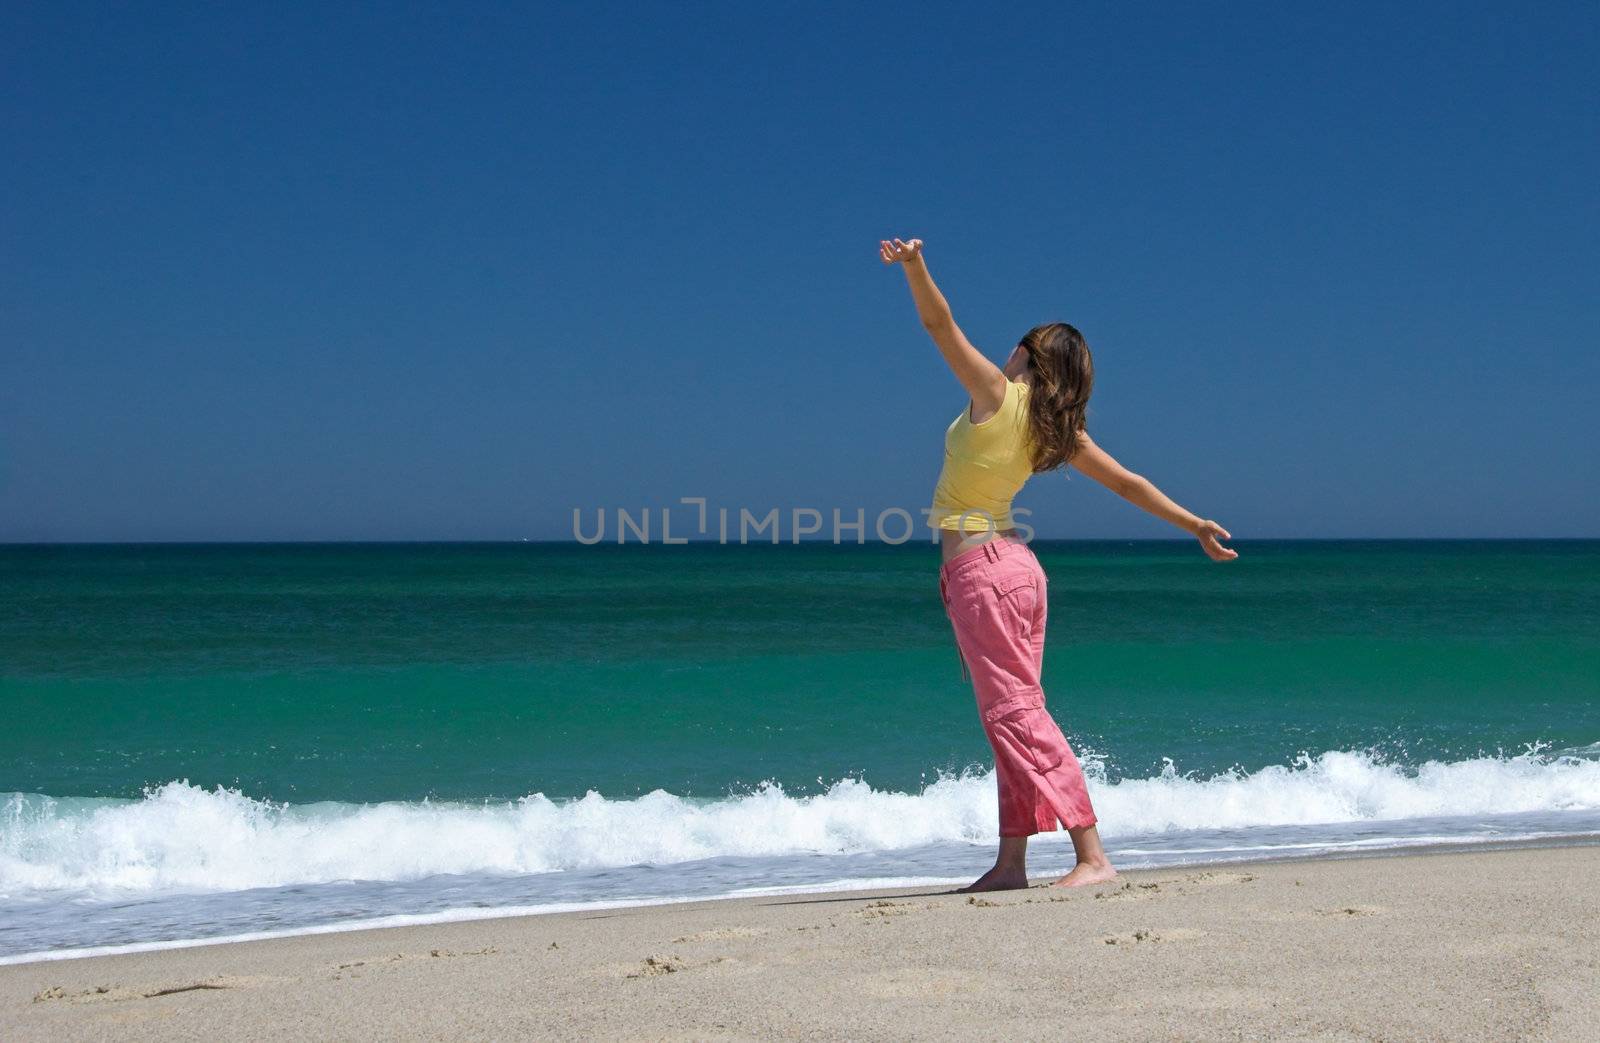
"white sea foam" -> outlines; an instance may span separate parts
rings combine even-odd
[[[11,793],[0,807],[0,898],[15,900],[64,892],[103,897],[179,891],[212,892],[353,880],[407,881],[439,874],[521,874],[644,864],[668,864],[721,856],[837,855],[898,849],[939,842],[994,843],[996,816],[992,773],[943,778],[915,794],[877,790],[861,780],[842,780],[820,795],[792,797],[770,782],[753,792],[712,801],[684,799],[659,790],[634,799],[612,800],[592,791],[579,800],[553,801],[540,794],[497,804],[415,803],[278,805],[251,799],[237,791],[170,781],[137,800],[65,799]],[[1237,770],[1205,778],[1179,774],[1170,765],[1156,777],[1108,782],[1097,759],[1085,758],[1092,797],[1107,841],[1192,831],[1600,809],[1600,759],[1535,752],[1402,767],[1365,752],[1329,752],[1249,773]]]

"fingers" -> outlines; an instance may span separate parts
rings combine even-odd
[[[917,255],[923,246],[921,239],[914,239],[907,241],[896,238],[892,240],[880,240],[880,256],[888,263],[895,261],[903,261]]]

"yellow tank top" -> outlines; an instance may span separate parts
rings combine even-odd
[[[1006,394],[995,416],[974,425],[965,407],[946,431],[944,462],[934,492],[929,524],[935,528],[972,532],[1012,528],[1011,501],[1033,472],[1028,447],[1027,408],[1028,384],[1007,380]]]

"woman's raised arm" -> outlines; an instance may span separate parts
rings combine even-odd
[[[1221,546],[1219,539],[1231,539],[1231,535],[1216,522],[1199,518],[1174,502],[1144,477],[1128,470],[1091,440],[1086,431],[1080,430],[1077,435],[1078,446],[1071,459],[1070,464],[1130,502],[1149,513],[1181,528],[1195,536],[1208,556],[1217,561],[1231,560],[1239,556],[1236,550]]]
[[[1002,370],[971,344],[957,325],[945,299],[933,282],[921,253],[922,240],[880,240],[880,256],[885,264],[902,263],[922,325],[939,348],[947,363],[972,400],[972,414],[997,412],[1004,400],[1007,380]]]

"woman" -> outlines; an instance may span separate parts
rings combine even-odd
[[[1139,507],[1192,533],[1212,560],[1231,561],[1238,553],[1220,544],[1231,535],[1214,521],[1200,519],[1168,498],[1146,479],[1127,470],[1093,442],[1084,427],[1093,374],[1090,352],[1078,330],[1062,322],[1038,326],[1027,333],[999,369],[967,341],[926,269],[920,239],[880,241],[880,255],[885,264],[902,263],[922,323],[969,395],[970,404],[947,430],[944,466],[937,483],[929,523],[942,531],[941,593],[965,671],[970,673],[983,726],[995,754],[1000,826],[999,854],[993,868],[960,892],[1027,888],[1026,838],[1065,823],[1078,861],[1054,886],[1081,886],[1113,880],[1117,875],[1101,846],[1080,763],[1046,707],[1040,681],[1046,614],[1046,577],[1030,548],[1015,535],[1010,501],[1029,476],[1070,464]]]

